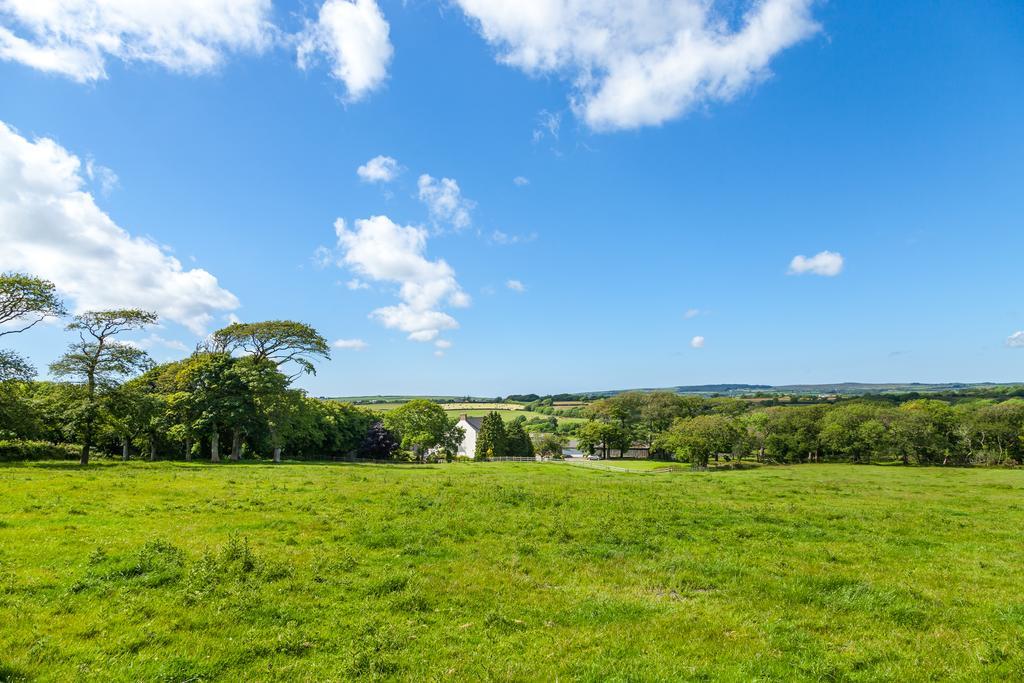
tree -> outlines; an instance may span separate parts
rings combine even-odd
[[[559,459],[563,459],[563,450],[565,443],[564,438],[553,434],[544,434],[538,441],[535,448],[536,453],[540,454],[543,458]]]
[[[301,370],[290,378],[294,379],[302,373],[315,374],[314,362],[317,358],[330,359],[330,351],[327,341],[311,326],[293,321],[267,321],[254,323],[235,323],[215,332],[213,336],[214,350],[231,353],[237,350],[246,353],[258,361],[270,361],[279,367],[289,363],[295,363]]]
[[[694,469],[706,469],[711,456],[724,452],[731,452],[734,446],[742,436],[731,419],[723,415],[702,415],[692,418],[684,418],[676,420],[668,431],[659,437],[659,446],[672,453],[680,460],[688,460]]]
[[[278,370],[278,366],[272,361],[253,356],[237,361],[232,369],[241,377],[251,396],[255,412],[264,419],[270,435],[274,462],[280,462],[282,450],[288,434],[295,425],[295,419],[301,408],[302,392],[288,389],[289,380]],[[239,459],[239,449],[238,440],[242,425],[236,425],[231,459]]]
[[[507,437],[504,422],[499,413],[493,411],[484,416],[477,437],[475,451],[475,458],[479,460],[486,460],[497,457],[504,457],[510,454],[508,448]]]
[[[141,378],[136,378],[113,390],[105,398],[106,407],[111,419],[111,425],[122,441],[122,460],[129,460],[131,442],[141,437],[146,437],[150,461],[156,458],[155,438],[156,421],[165,408],[159,396],[151,392]]]
[[[512,421],[507,427],[506,432],[506,451],[508,455],[516,457],[534,457],[535,453],[533,443],[525,429],[525,417],[519,416]]]
[[[415,399],[385,414],[384,423],[387,428],[398,436],[402,448],[411,451],[416,458],[423,460],[430,451],[438,451],[450,457],[454,455],[465,434],[463,429],[457,425],[456,421],[448,417],[444,410],[437,404],[424,399]]]
[[[176,383],[180,390],[169,402],[180,415],[187,435],[208,435],[210,440],[210,462],[220,462],[220,433],[223,428],[237,428],[248,420],[255,410],[251,392],[242,373],[232,371],[239,360],[225,353],[200,352],[193,355],[179,370],[176,377]]]
[[[391,459],[400,445],[392,432],[387,429],[381,421],[375,421],[365,435],[360,445],[358,453],[360,458],[382,460]]]
[[[86,389],[85,402],[82,408],[82,447],[81,464],[87,466],[100,410],[99,396],[117,386],[120,379],[150,368],[151,362],[146,353],[136,347],[116,341],[116,335],[157,323],[157,314],[136,309],[113,310],[89,312],[77,316],[65,329],[78,332],[80,341],[71,344],[64,355],[49,367],[54,376],[76,378],[83,382]]]
[[[0,278],[0,337],[27,331],[46,318],[66,315],[66,311],[52,282],[21,273],[1,273]],[[34,376],[35,371],[32,365],[17,353],[7,350],[0,350],[0,382],[15,380],[28,381]]]
[[[592,420],[579,427],[577,431],[579,449],[593,456],[599,447],[603,452],[604,457],[608,459],[610,450],[619,450],[620,457],[628,451],[632,444],[631,436],[625,428],[617,424]]]

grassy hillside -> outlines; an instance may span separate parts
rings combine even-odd
[[[570,465],[508,463],[399,466],[320,464],[106,464],[85,469],[54,463],[0,467],[0,680],[333,680],[351,678],[486,680],[1020,680],[1024,673],[1024,588],[1021,584],[1024,471],[916,469],[830,465],[698,473],[609,472]]]

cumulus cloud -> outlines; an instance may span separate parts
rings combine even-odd
[[[401,169],[396,159],[389,156],[379,155],[357,168],[357,175],[366,182],[385,183],[393,181],[398,175]]]
[[[526,288],[524,284],[520,281],[515,279],[511,279],[506,282],[506,287],[511,290],[520,293],[525,292]]]
[[[387,77],[387,68],[394,52],[389,37],[389,26],[375,0],[326,0],[321,7],[317,20],[309,24],[298,40],[297,63],[304,71],[322,57],[329,63],[332,76],[345,84],[349,101],[358,101],[379,87]]]
[[[443,339],[439,339],[435,341],[435,347],[439,349],[450,349],[452,346],[452,342]]]
[[[820,28],[811,17],[812,0],[741,0],[737,3],[709,0],[646,0],[624,3],[619,0],[520,0],[512,4],[502,0],[455,0],[467,15],[475,21],[482,36],[498,50],[498,60],[532,75],[547,74],[564,75],[572,80],[575,90],[572,99],[574,109],[593,129],[620,129],[656,125],[675,118],[704,101],[728,101],[767,76],[769,63],[779,52],[816,33]],[[535,141],[546,133],[541,126],[534,133]]]
[[[1024,331],[1018,331],[1011,335],[1007,340],[1007,346],[1014,348],[1024,348]]]
[[[375,216],[368,219],[356,220],[353,230],[341,219],[336,220],[335,229],[338,240],[339,264],[350,268],[359,275],[375,281],[391,282],[399,285],[399,304],[376,309],[370,315],[386,327],[404,331],[412,341],[429,342],[435,340],[443,330],[457,329],[458,323],[451,315],[439,309],[444,306],[463,307],[470,305],[470,297],[461,288],[450,265],[443,260],[429,260],[425,256],[428,235],[424,229],[412,226],[400,226],[385,216]]]
[[[331,344],[336,349],[361,351],[368,347],[367,343],[361,339],[338,339]]]
[[[459,185],[454,179],[448,178],[436,179],[427,174],[422,174],[418,180],[419,199],[428,207],[431,218],[436,223],[448,223],[458,230],[468,227],[471,223],[470,213],[475,206],[475,202],[463,197]]]
[[[211,71],[219,66],[228,52],[260,52],[271,43],[274,30],[270,21],[272,0],[48,0],[0,0],[0,59],[18,62],[43,71],[59,74],[80,82],[92,82],[105,78],[107,58],[158,64],[173,71],[191,73]]]
[[[513,178],[513,182],[516,186],[520,186],[520,187],[528,185],[530,183],[529,179],[523,176],[517,176]]]
[[[239,308],[236,296],[220,286],[215,277],[203,269],[185,270],[179,260],[151,240],[129,234],[98,207],[92,195],[83,189],[82,162],[51,139],[28,140],[0,121],[0,270],[24,271],[53,281],[62,294],[74,300],[76,311],[122,307],[137,307],[158,312],[162,318],[181,323],[197,334],[203,334],[214,315]]]
[[[788,273],[792,275],[812,274],[829,277],[833,277],[840,274],[844,266],[844,259],[841,254],[825,250],[811,257],[800,255],[795,256],[791,261]]]
[[[691,340],[690,344],[691,348],[698,349],[704,348],[705,344],[705,336],[694,336]]]

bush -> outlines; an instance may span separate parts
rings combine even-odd
[[[53,444],[41,441],[21,440],[0,440],[0,462],[51,460],[78,460],[81,454],[81,447],[73,444]]]

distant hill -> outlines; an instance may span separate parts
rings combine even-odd
[[[634,389],[620,389],[557,394],[557,400],[591,400],[611,396],[628,391],[670,391],[681,394],[707,396],[749,396],[754,394],[819,396],[825,395],[851,396],[920,393],[939,393],[1024,386],[1024,382],[994,383],[867,383],[846,382],[829,384],[764,385],[760,384],[723,384],[683,385],[671,387],[653,387]],[[332,397],[330,400],[372,405],[387,404],[399,404],[415,399],[425,399],[441,403],[485,403],[500,402],[502,397],[377,395],[367,396]],[[508,396],[506,401],[527,403],[532,400],[551,397],[532,394]]]

